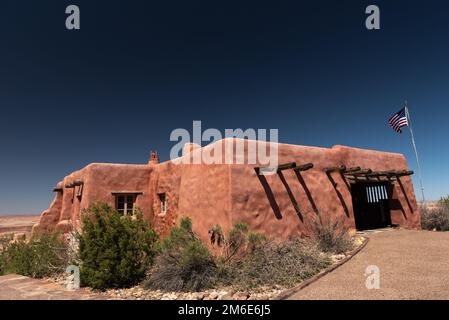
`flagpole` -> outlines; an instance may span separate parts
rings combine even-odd
[[[420,182],[420,186],[422,194],[422,199],[423,203],[425,203],[425,199],[423,182],[422,173],[421,167],[417,150],[414,134],[411,120],[409,111],[408,108],[408,104],[406,99],[405,102],[405,109],[407,120],[408,118],[410,132],[411,134],[412,143],[414,150],[416,158],[418,169]]]

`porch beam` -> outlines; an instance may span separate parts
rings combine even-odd
[[[314,167],[313,163],[308,163],[306,164],[297,166],[292,169],[295,171],[306,171],[312,169]]]
[[[346,175],[346,174],[351,175],[362,175],[371,174],[373,171],[370,169],[361,169],[357,171],[347,172],[343,173]]]
[[[281,172],[281,171],[295,168],[297,166],[295,162],[289,162],[291,163],[282,164],[277,167],[277,172]]]
[[[347,168],[344,172],[345,174],[355,172],[362,170],[361,167],[349,167],[351,168]]]
[[[343,172],[347,170],[346,166],[342,165],[341,165],[337,167],[329,167],[325,168],[325,172],[327,173],[336,172],[336,171]]]

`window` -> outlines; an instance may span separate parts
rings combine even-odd
[[[136,197],[136,195],[134,194],[119,194],[121,195],[116,195],[116,208],[118,212],[124,215],[132,215],[134,212],[134,205]]]
[[[378,203],[384,200],[388,200],[389,199],[387,191],[386,186],[382,185],[377,185],[373,186],[367,186],[366,188],[367,202],[370,203]]]
[[[162,193],[158,194],[160,202],[160,210],[161,214],[165,214],[167,210],[166,198],[166,194],[165,193]]]

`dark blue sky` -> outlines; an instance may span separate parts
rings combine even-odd
[[[445,1],[298,1],[236,1],[232,0],[196,1],[66,1],[4,1],[0,2],[0,214],[38,213],[48,206],[53,196],[51,190],[55,183],[71,172],[93,162],[146,163],[150,149],[156,149],[165,160],[173,143],[169,141],[170,132],[176,128],[191,128],[193,120],[201,120],[206,128],[279,128],[280,142],[330,147],[337,144],[405,153],[413,170],[415,164],[408,132],[398,136],[386,124],[388,118],[402,107],[404,97],[408,98],[423,169],[427,197],[434,200],[449,192],[448,146],[449,88],[449,3]],[[70,4],[78,4],[81,11],[81,31],[65,30],[65,7]],[[365,7],[376,3],[381,9],[381,31],[368,31],[365,27]]]

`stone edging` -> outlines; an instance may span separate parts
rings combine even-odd
[[[355,249],[346,257],[340,261],[317,274],[311,278],[304,281],[295,287],[286,290],[281,293],[276,297],[272,300],[284,300],[288,298],[294,294],[302,290],[318,280],[331,272],[335,270],[350,260],[362,250],[369,242],[369,238],[365,238],[364,242],[360,246]]]

